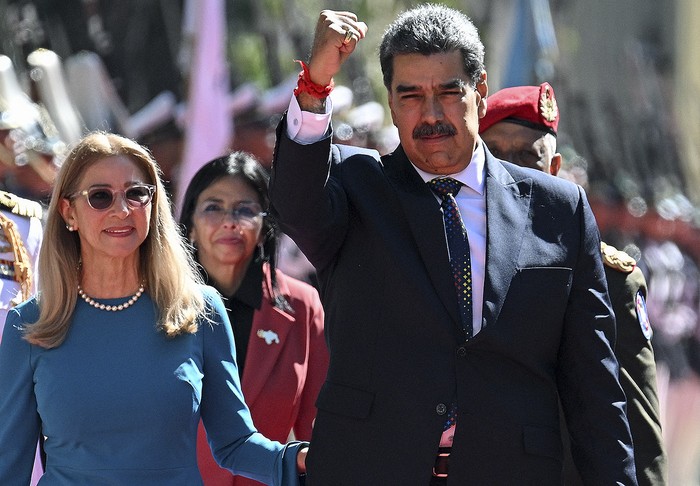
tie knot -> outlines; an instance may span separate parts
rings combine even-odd
[[[455,179],[448,177],[441,178],[437,178],[427,181],[432,190],[442,197],[446,197],[448,194],[454,197],[456,196],[463,184]]]

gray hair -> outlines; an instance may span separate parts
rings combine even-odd
[[[477,29],[469,18],[460,11],[439,4],[422,4],[400,14],[387,28],[383,36],[379,51],[380,63],[386,88],[390,90],[393,77],[393,60],[396,55],[416,53],[426,55],[458,51],[462,54],[465,72],[469,78],[473,88],[480,80],[481,73],[484,69],[484,46],[480,39]]]

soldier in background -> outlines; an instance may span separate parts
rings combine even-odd
[[[9,309],[29,298],[36,290],[36,263],[43,237],[42,208],[40,203],[20,196],[14,193],[39,197],[48,195],[64,144],[54,135],[52,123],[44,111],[30,99],[21,89],[9,57],[0,55],[0,343],[2,339],[5,321]],[[35,485],[44,471],[38,449],[30,485]]]
[[[42,208],[39,203],[18,197],[13,194],[0,190],[0,321],[4,324],[7,311],[12,307],[29,298],[35,291],[35,264],[40,248],[42,237]],[[0,328],[0,341],[2,336],[2,328]]]
[[[657,389],[655,360],[651,340],[652,332],[646,309],[647,286],[643,273],[637,266],[635,260],[626,253],[602,242],[601,247],[610,297],[617,321],[617,338],[614,351],[620,365],[620,382],[627,397],[627,414],[633,439],[638,485],[664,485],[667,477],[667,460],[662,440],[661,421]],[[560,171],[562,159],[556,148],[556,138],[559,119],[559,111],[552,87],[546,82],[538,86],[524,86],[504,89],[488,97],[486,116],[481,119],[479,129],[481,138],[494,156],[518,165],[546,172],[556,176]],[[582,484],[569,453],[565,461],[565,484]]]
[[[55,134],[52,123],[44,110],[31,101],[21,88],[10,59],[0,54],[0,320],[3,325],[8,309],[29,298],[35,291],[35,266],[42,238],[42,207],[40,203],[28,198],[27,194],[38,195],[48,194],[59,163],[58,156],[65,146]],[[29,185],[26,181],[39,181]]]

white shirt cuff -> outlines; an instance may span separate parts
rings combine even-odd
[[[298,103],[297,97],[292,95],[287,113],[287,133],[289,138],[293,141],[305,145],[317,142],[325,137],[330,126],[332,111],[332,102],[330,97],[326,98],[326,112],[321,114],[302,111]]]

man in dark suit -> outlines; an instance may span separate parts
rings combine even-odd
[[[651,339],[652,333],[646,307],[647,286],[645,277],[633,258],[623,251],[602,242],[601,249],[610,297],[616,318],[617,338],[614,349],[620,365],[620,381],[627,398],[627,413],[634,445],[635,465],[639,485],[659,486],[665,484],[667,464],[663,443],[656,378],[656,367]],[[557,151],[557,134],[560,112],[552,86],[543,82],[540,86],[522,86],[505,88],[488,97],[488,110],[479,127],[480,136],[493,155],[521,166],[530,167],[557,176],[561,167],[561,156]],[[570,457],[565,455],[566,485],[581,484]]]
[[[283,226],[317,268],[326,317],[330,362],[326,381],[317,400],[318,411],[307,462],[309,485],[561,485],[562,461],[558,403],[561,398],[573,438],[574,457],[587,484],[636,484],[631,440],[625,412],[625,398],[617,378],[618,365],[611,348],[615,324],[605,282],[598,230],[583,190],[572,183],[495,159],[478,139],[478,122],[486,112],[487,88],[483,46],[474,25],[460,12],[443,6],[423,5],[401,14],[386,30],[379,50],[393,121],[398,129],[401,145],[388,156],[332,144],[330,123],[332,79],[368,29],[352,12],[321,11],[309,65],[304,67],[288,111],[279,127],[270,185],[272,207]]]

